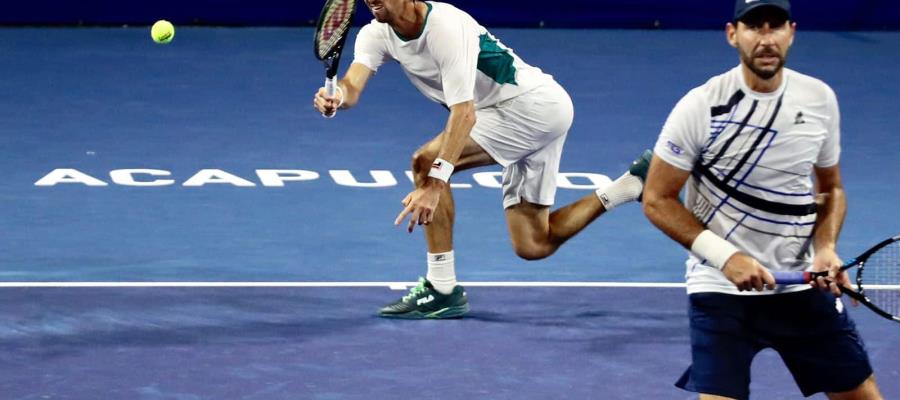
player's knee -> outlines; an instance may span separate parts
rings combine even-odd
[[[416,186],[418,186],[425,180],[433,162],[436,157],[436,155],[424,149],[420,149],[413,154],[411,163],[411,167],[413,174],[413,178]]]
[[[875,379],[874,374],[872,374],[864,381],[854,389],[850,391],[838,393],[829,393],[828,395],[829,399],[843,400],[844,399],[883,399]]]
[[[530,242],[513,242],[513,247],[517,256],[523,259],[531,261],[545,258],[551,255],[554,249],[549,246],[534,242],[528,241]]]
[[[412,157],[411,163],[412,167],[412,171],[416,174],[427,173],[436,156],[430,152],[424,149],[420,149],[415,152]]]

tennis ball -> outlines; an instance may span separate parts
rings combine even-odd
[[[161,44],[165,44],[170,42],[174,39],[175,31],[174,26],[168,21],[164,20],[160,20],[153,24],[151,31],[151,36],[153,40],[157,43]]]

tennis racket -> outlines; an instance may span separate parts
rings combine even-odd
[[[343,46],[347,38],[356,7],[356,0],[327,0],[322,10],[318,21],[314,39],[314,51],[317,58],[323,62],[326,72],[325,88],[328,96],[334,96],[336,89],[336,77]],[[327,115],[322,115],[329,118],[336,114]]]
[[[896,322],[900,322],[900,235],[882,241],[841,267],[841,271],[856,267],[856,289],[841,286],[840,290],[845,294],[861,303],[879,315]],[[772,273],[778,284],[800,284],[809,282],[819,277],[827,277],[827,272],[802,272],[798,271],[788,272],[777,271]]]

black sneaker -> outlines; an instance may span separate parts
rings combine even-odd
[[[437,319],[460,318],[470,310],[464,288],[459,285],[455,286],[452,292],[446,295],[436,291],[427,279],[420,278],[418,284],[411,289],[409,293],[396,302],[383,307],[379,312],[380,317],[404,319]]]

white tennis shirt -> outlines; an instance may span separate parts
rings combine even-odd
[[[428,11],[422,32],[415,38],[403,38],[386,23],[379,23],[374,19],[360,30],[355,43],[354,63],[359,63],[376,72],[386,61],[393,60],[398,62],[415,87],[425,96],[448,107],[471,100],[475,101],[476,108],[483,108],[517,96],[539,86],[551,77],[540,70],[525,63],[509,48],[504,45],[468,14],[449,4],[438,2],[426,2]]]
[[[669,164],[692,173],[686,186],[685,205],[706,227],[758,260],[772,271],[796,271],[811,268],[813,256],[813,230],[816,217],[812,167],[829,167],[838,164],[840,152],[840,117],[836,96],[829,86],[819,80],[785,68],[782,86],[773,93],[759,93],[748,89],[739,66],[692,90],[679,101],[667,119],[655,147],[655,154]],[[740,292],[718,269],[705,265],[703,260],[690,253],[686,274],[688,293],[709,292],[756,294],[761,292]],[[808,285],[795,285],[761,293],[766,294],[805,289]]]

